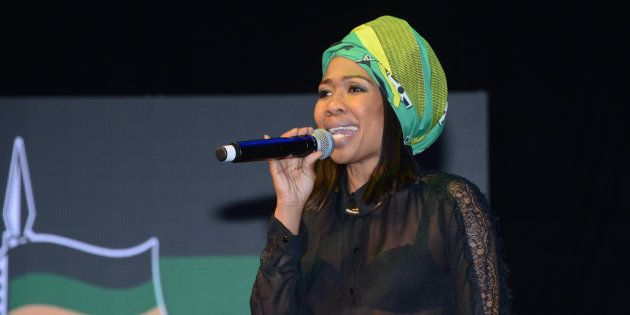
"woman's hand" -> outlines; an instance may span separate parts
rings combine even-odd
[[[315,179],[314,164],[321,157],[322,153],[317,150],[307,156],[300,158],[299,157],[293,158],[270,160],[269,162],[271,175],[276,193],[277,203],[274,216],[288,228],[294,235],[298,234],[301,217],[304,206],[313,189]],[[286,137],[301,136],[309,134],[314,130],[310,127],[303,127],[301,128],[295,128],[284,133],[281,137]],[[264,138],[269,139],[268,134]]]

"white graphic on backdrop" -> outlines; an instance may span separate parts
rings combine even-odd
[[[138,255],[151,250],[151,268],[155,299],[160,312],[166,315],[167,311],[162,292],[159,265],[159,241],[156,237],[152,237],[139,245],[127,248],[119,249],[106,248],[89,244],[62,236],[50,234],[39,233],[33,232],[33,226],[36,216],[36,211],[27,160],[24,142],[22,138],[17,136],[14,143],[3,209],[3,217],[5,225],[5,229],[2,234],[2,243],[0,249],[0,315],[8,315],[9,263],[9,253],[11,249],[30,243],[48,243],[70,248],[87,253],[104,257],[115,258],[126,258]],[[23,186],[28,210],[26,224],[21,231],[22,191]]]

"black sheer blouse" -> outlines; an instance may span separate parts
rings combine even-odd
[[[268,242],[261,255],[259,272],[253,287],[250,303],[252,314],[505,314],[510,312],[510,292],[506,282],[507,268],[502,262],[501,247],[496,231],[495,219],[484,197],[474,184],[458,176],[436,172],[420,174],[417,181],[400,189],[387,199],[375,204],[362,204],[361,199],[365,186],[349,195],[344,185],[334,194],[330,209],[314,213],[305,213],[297,237],[272,216],[268,230]]]

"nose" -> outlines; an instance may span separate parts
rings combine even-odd
[[[347,108],[345,103],[341,96],[340,96],[338,92],[337,95],[333,94],[329,99],[328,103],[326,104],[325,113],[326,116],[332,116],[341,114],[346,112]]]

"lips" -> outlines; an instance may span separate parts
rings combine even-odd
[[[358,131],[358,127],[354,125],[350,125],[346,126],[340,126],[329,128],[328,130],[332,135],[335,140],[335,144],[337,145],[341,145],[345,143],[352,136]]]

